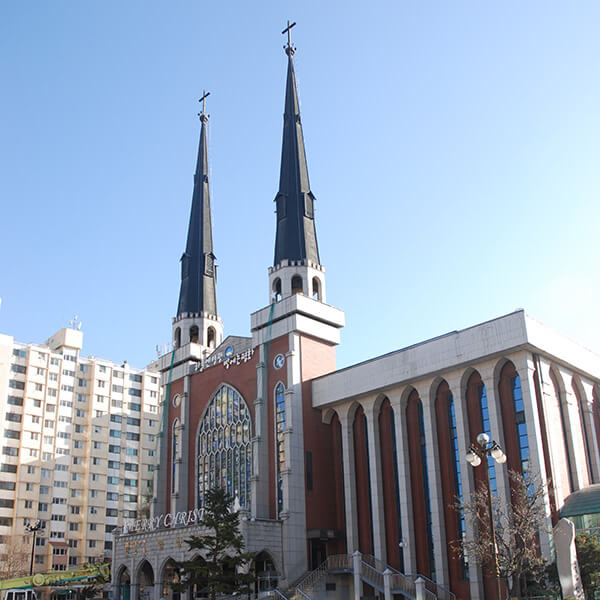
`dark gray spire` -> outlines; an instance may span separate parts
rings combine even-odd
[[[275,199],[277,218],[274,265],[278,265],[284,259],[297,261],[308,260],[316,264],[320,264],[314,219],[314,197],[310,188],[301,121],[293,59],[295,49],[289,40],[289,32],[290,26],[288,21],[288,43],[285,48],[288,59],[281,165],[279,191]]]
[[[177,315],[178,317],[185,313],[207,313],[217,316],[215,258],[213,251],[207,150],[207,126],[208,118],[205,113],[204,106],[205,94],[203,98],[203,108],[199,116],[202,124],[201,128],[196,171],[194,177],[194,186],[186,249],[181,259],[181,284]]]

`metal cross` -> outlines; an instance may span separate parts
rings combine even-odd
[[[210,92],[206,92],[206,90],[203,90],[203,95],[199,100],[202,104],[201,114],[200,112],[197,116],[204,116],[205,114],[205,109],[206,99],[210,94]]]
[[[287,22],[287,27],[280,33],[285,34],[287,33],[287,38],[288,38],[287,42],[286,51],[291,50],[293,53],[293,48],[291,42],[291,30],[296,24],[296,22],[290,23],[289,19]]]

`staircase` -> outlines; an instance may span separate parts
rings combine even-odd
[[[455,600],[455,595],[444,587],[426,578],[419,576],[409,576],[401,573],[372,556],[355,552],[353,556],[345,554],[328,556],[326,560],[316,569],[308,573],[286,597],[280,590],[276,591],[279,598],[286,600],[317,600],[316,588],[327,574],[335,575],[350,574],[379,591],[384,593],[386,600],[392,600],[393,594],[399,594],[411,600]]]

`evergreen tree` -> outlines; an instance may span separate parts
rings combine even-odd
[[[597,536],[590,533],[581,533],[576,536],[576,548],[582,583],[587,597],[593,597],[593,592],[600,587],[600,541]]]
[[[197,551],[199,556],[193,560],[176,563],[180,571],[180,582],[176,587],[181,591],[194,587],[198,592],[203,591],[212,600],[220,594],[230,594],[237,591],[246,591],[253,576],[238,572],[253,558],[253,554],[244,552],[243,536],[239,530],[239,512],[231,512],[232,498],[223,488],[212,488],[206,494],[202,519],[198,522],[206,531],[205,535],[193,536],[186,541],[191,552]]]

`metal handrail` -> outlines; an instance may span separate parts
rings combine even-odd
[[[424,575],[420,574],[408,574],[406,576],[414,580],[420,578],[424,580],[426,584],[426,590],[434,592],[434,597],[443,600],[455,600],[456,597],[454,593],[449,590],[448,588]]]

